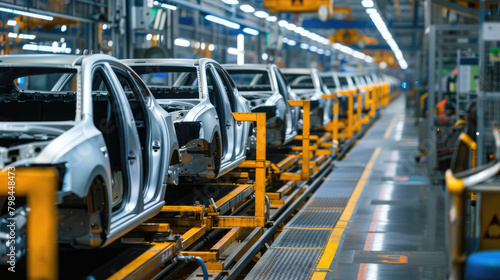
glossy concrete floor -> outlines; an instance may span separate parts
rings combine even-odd
[[[380,147],[380,152],[376,158],[354,212],[343,240],[326,276],[325,279],[445,279],[445,268],[444,203],[440,186],[432,186],[422,169],[413,160],[419,153],[417,149],[418,136],[414,118],[405,112],[405,101],[401,96],[382,112],[381,118],[356,145],[355,149]]]

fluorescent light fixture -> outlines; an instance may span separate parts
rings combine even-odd
[[[229,5],[234,5],[239,4],[239,1],[237,0],[223,0],[221,1]]]
[[[244,52],[245,52],[244,38],[245,38],[243,34],[239,34],[237,37],[237,48],[238,52],[237,57],[237,63],[238,65],[242,65],[244,64],[245,56]]]
[[[15,20],[8,20],[7,23],[8,26],[16,26],[17,25],[17,21]]]
[[[215,49],[215,45],[213,44],[209,44],[208,47],[209,52],[210,51],[214,51]]]
[[[307,30],[304,30],[301,35],[307,37],[311,34],[311,32]]]
[[[20,34],[19,33],[18,38],[22,39],[33,40],[36,38],[36,35],[26,34]]]
[[[353,54],[354,50],[349,47],[345,46],[342,46],[340,49],[341,51],[350,55]]]
[[[71,53],[71,50],[72,49],[68,48],[63,49],[58,47],[43,45],[30,44],[26,44],[21,48],[24,50],[39,51],[43,52],[60,53],[67,53],[67,54]]]
[[[394,40],[383,19],[375,8],[367,8],[366,11],[379,31],[381,35],[386,41],[390,47],[394,54],[397,60],[400,67],[404,70],[408,69],[408,65],[400,49],[395,40]],[[374,60],[370,58],[371,59],[366,59],[364,60],[370,63]],[[363,0],[362,3],[366,1],[373,1],[371,0]]]
[[[288,22],[284,20],[280,20],[278,23],[279,26],[282,27],[286,27],[288,24]]]
[[[297,45],[297,42],[295,40],[289,39],[287,43],[289,46],[293,46]]]
[[[366,55],[365,54],[358,51],[355,51],[353,54],[353,56],[359,59],[365,59]]]
[[[54,19],[52,16],[48,16],[35,13],[18,10],[8,8],[0,7],[0,11],[14,14],[26,16],[30,17],[37,18],[44,20],[51,21]]]
[[[162,3],[158,1],[154,1],[153,4],[154,6],[158,6],[163,8],[173,10],[177,10],[177,6],[175,6],[170,4]]]
[[[301,49],[308,49],[309,47],[309,45],[305,43],[301,43],[300,46]]]
[[[253,13],[255,10],[251,5],[245,4],[246,5],[241,5],[240,8],[243,12],[249,13]]]
[[[336,49],[340,50],[343,45],[339,43],[334,43],[333,46],[334,49]]]
[[[297,26],[294,24],[290,23],[286,25],[286,29],[292,31],[296,30]]]
[[[371,8],[374,7],[374,4],[372,0],[362,0],[361,3],[363,6],[363,7],[367,8]]]
[[[36,37],[36,35],[26,34],[18,34],[11,32],[9,32],[8,35],[9,38],[17,38],[21,39],[34,40]]]
[[[266,18],[270,15],[267,12],[263,11],[257,11],[253,14],[257,17],[260,18]]]
[[[325,53],[325,50],[321,48],[320,47],[317,51],[317,53],[321,55]]]
[[[177,10],[177,6],[172,5],[164,3],[163,2],[160,6],[163,8],[171,10],[175,10],[173,11]]]
[[[373,62],[373,58],[369,56],[367,56],[366,55],[365,60],[367,63],[372,63]]]
[[[309,49],[311,52],[316,52],[318,49],[318,47],[314,46],[310,46]]]
[[[267,21],[272,22],[276,22],[277,21],[277,17],[275,16],[268,16],[266,19]]]
[[[326,50],[325,53],[326,56],[331,56],[331,54],[332,54],[330,50]]]
[[[237,48],[229,47],[227,50],[228,54],[234,55],[238,55],[239,52]]]
[[[259,35],[259,31],[258,30],[246,27],[247,28],[243,28],[243,32],[247,34],[252,35],[254,36]]]
[[[302,27],[297,27],[295,30],[296,33],[302,34],[303,33],[305,29]]]
[[[189,47],[191,45],[190,41],[185,39],[180,38],[176,38],[178,39],[175,39],[174,43],[176,46],[185,47]]]
[[[236,23],[211,15],[206,15],[205,18],[207,20],[233,29],[239,29],[240,27],[240,25]]]

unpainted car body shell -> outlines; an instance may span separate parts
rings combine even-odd
[[[167,182],[171,179],[175,181],[175,174],[169,174],[174,169],[168,166],[179,158],[179,148],[171,116],[161,108],[142,82],[132,70],[114,58],[106,55],[76,56],[50,55],[1,56],[0,67],[57,67],[76,70],[76,108],[75,121],[41,122],[0,122],[0,131],[28,131],[34,127],[41,131],[53,131],[60,128],[60,132],[38,155],[8,164],[12,166],[47,165],[64,164],[66,172],[58,194],[59,213],[65,217],[60,220],[59,241],[78,247],[90,248],[107,245],[145,221],[158,213],[163,205]],[[113,209],[112,202],[113,175],[111,170],[107,144],[101,131],[94,125],[92,88],[93,76],[96,71],[101,71],[106,78],[123,118],[121,131],[124,143],[121,147],[120,158],[127,158],[126,169],[122,171],[128,179],[127,191],[118,209]],[[142,103],[146,111],[147,132],[145,145],[142,152],[133,115],[127,98],[117,78],[115,70],[123,72],[143,90],[145,95]],[[104,187],[103,198],[103,214],[98,218],[96,214],[74,211],[65,211],[64,207],[69,206],[67,199],[98,199],[90,196],[93,184],[97,188]],[[99,219],[103,219],[98,234],[92,224]],[[142,154],[147,155],[147,161],[143,161]]]

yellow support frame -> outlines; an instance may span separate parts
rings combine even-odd
[[[27,255],[27,275],[28,279],[58,279],[58,273],[57,264],[58,260],[57,237],[57,223],[56,194],[58,179],[57,173],[54,168],[44,167],[33,167],[19,168],[7,167],[0,172],[0,195],[9,196],[9,182],[15,182],[14,197],[19,196],[25,196],[27,200],[27,206],[31,209],[27,221],[27,248],[29,251]],[[13,181],[8,178],[13,176]]]
[[[280,180],[289,181],[289,180],[298,181],[305,181],[309,180],[310,172],[309,166],[311,146],[310,145],[311,136],[310,135],[310,100],[295,101],[289,100],[288,103],[292,106],[302,107],[303,112],[302,116],[303,120],[302,135],[298,138],[302,140],[302,164],[301,173],[284,173],[280,174]]]
[[[57,178],[56,171],[52,168],[42,168],[33,167],[29,168],[18,168],[14,171],[7,170],[0,172],[0,184],[2,188],[1,194],[7,196],[8,192],[9,173],[13,173],[15,178],[15,196],[27,196],[27,204],[30,208],[30,212],[27,224],[27,247],[30,251],[27,255],[27,269],[28,279],[57,279],[57,261],[58,255],[56,240],[57,242],[57,228],[56,219],[57,211],[55,201],[57,186]]]
[[[247,165],[255,168],[255,217],[247,216],[214,216],[214,227],[222,228],[243,227],[264,227],[266,222],[265,217],[265,198],[266,176],[267,166],[271,165],[266,163],[266,113],[233,113],[232,114],[236,121],[249,121],[256,122],[256,157],[255,161],[246,161]]]
[[[341,91],[337,92],[343,95],[347,95],[348,97],[347,121],[347,122],[346,126],[343,131],[343,132],[338,135],[339,140],[340,139],[349,139],[353,137],[354,123],[354,118],[353,105],[354,101],[353,99],[353,95],[356,90],[349,90],[345,91]]]

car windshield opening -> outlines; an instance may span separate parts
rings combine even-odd
[[[158,99],[200,99],[198,77],[198,72],[196,67],[166,66],[160,66],[152,65],[146,66],[140,65],[142,66],[131,66],[143,80],[149,88],[154,97]]]

